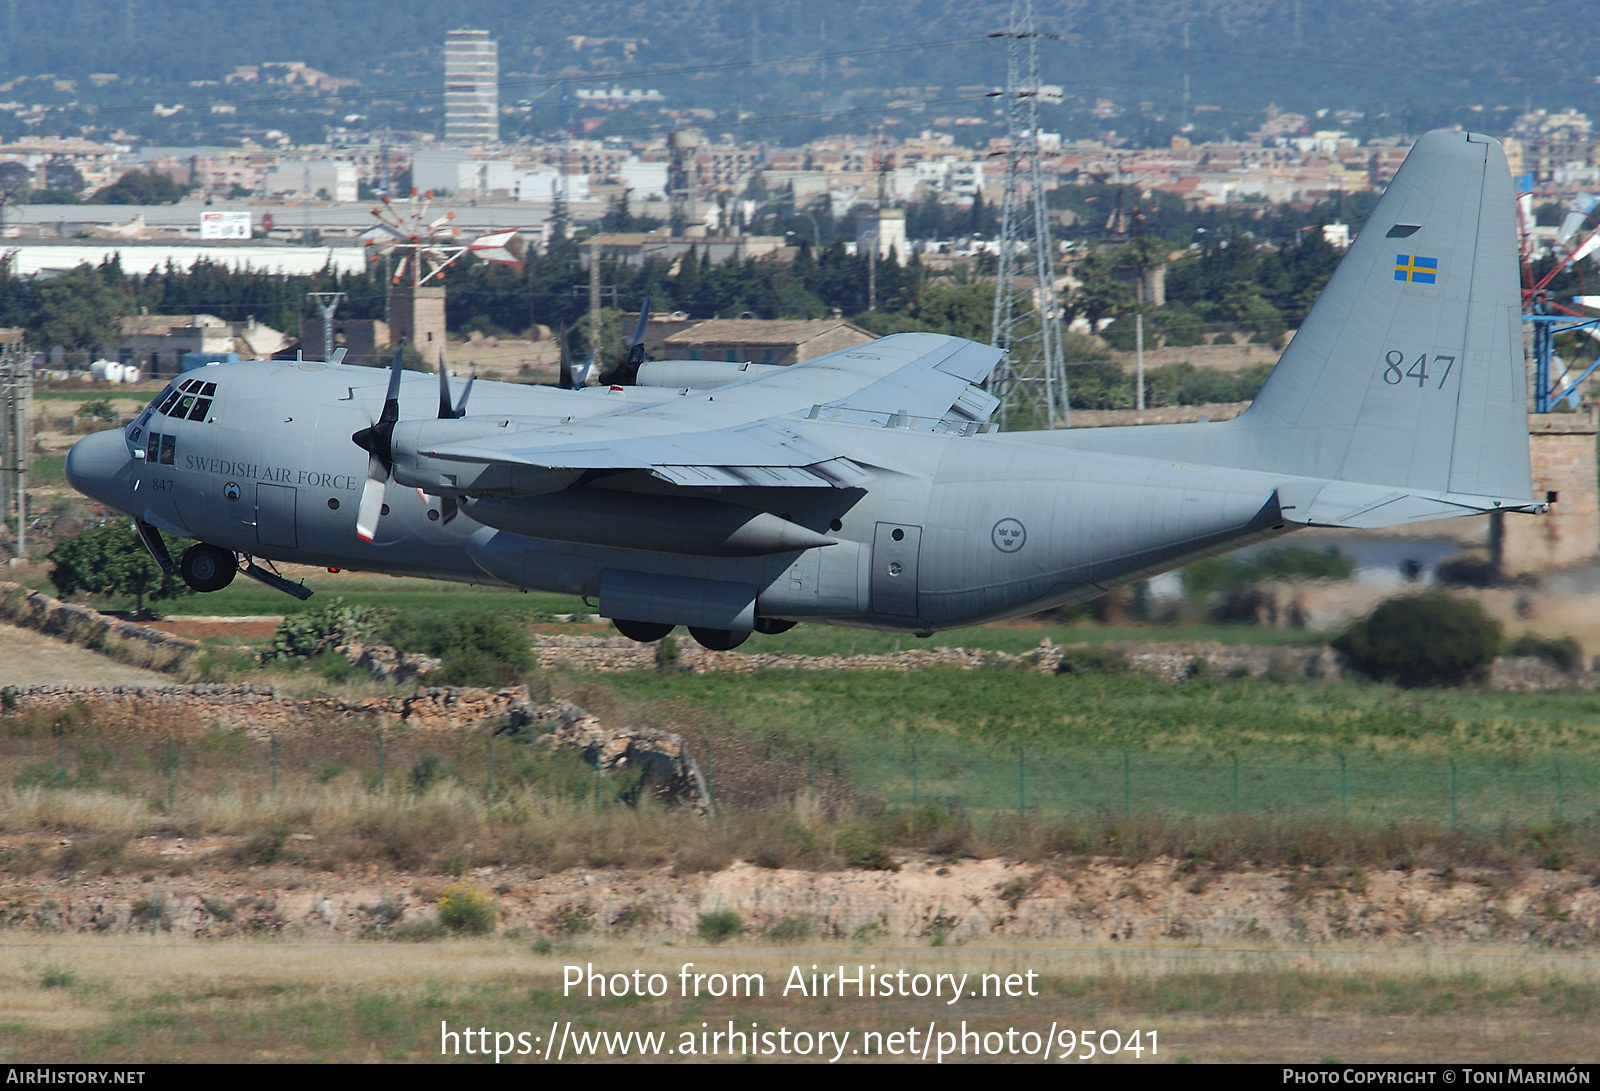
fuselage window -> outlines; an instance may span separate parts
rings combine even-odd
[[[187,419],[194,421],[204,421],[212,403],[212,399],[201,397],[196,400],[194,407],[190,411]]]
[[[180,401],[176,409],[171,415],[177,419],[185,419],[188,415],[195,401],[194,395],[184,395]]]
[[[148,434],[146,449],[146,462],[152,464],[156,462],[162,437],[159,433],[152,432]]]
[[[216,384],[213,382],[206,382],[200,390],[200,395],[207,397],[215,396],[216,390]]]
[[[162,465],[175,465],[175,445],[176,437],[172,435],[162,435],[160,439],[159,460]]]
[[[181,390],[174,388],[167,396],[156,411],[164,415],[168,413],[177,402],[181,394]]]

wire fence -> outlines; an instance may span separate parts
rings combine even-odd
[[[1462,827],[1600,818],[1600,756],[1582,751],[1529,757],[1489,753],[1332,752],[1298,755],[1253,750],[1222,752],[1160,752],[1085,750],[1043,752],[1022,748],[975,753],[971,746],[934,741],[908,746],[904,755],[861,755],[850,763],[856,787],[894,807],[944,801],[972,812],[1063,816],[1098,812],[1200,815],[1277,813],[1384,822],[1423,818]]]
[[[1489,752],[1435,753],[1363,750],[1293,753],[1267,747],[1224,752],[986,747],[959,738],[883,746],[881,740],[792,742],[779,752],[730,738],[693,751],[714,804],[743,810],[786,804],[809,795],[831,807],[853,800],[900,809],[938,803],[981,817],[1008,814],[1042,817],[1158,812],[1176,816],[1211,816],[1231,813],[1297,815],[1366,823],[1423,819],[1464,828],[1553,821],[1600,822],[1600,754],[1577,750],[1533,755]],[[227,794],[250,795],[325,786],[381,793],[422,791],[448,780],[491,803],[524,786],[601,808],[633,803],[639,774],[596,770],[592,757],[473,732],[442,733],[346,731],[287,739],[218,731],[198,737],[143,733],[135,739],[82,726],[0,735],[0,783],[18,788],[99,790],[143,797],[159,809],[172,810],[187,796]]]

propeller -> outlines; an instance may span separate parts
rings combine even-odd
[[[438,368],[439,380],[439,394],[438,419],[459,419],[465,416],[466,406],[475,378],[475,372],[470,376],[458,402],[452,408],[448,374],[442,349],[441,349]],[[447,524],[453,520],[459,512],[459,506],[455,496],[443,495],[440,499],[442,523]]]
[[[365,541],[373,542],[382,511],[385,487],[393,467],[392,440],[394,428],[399,419],[399,391],[403,369],[404,337],[397,346],[381,415],[376,423],[353,434],[351,440],[369,453],[368,472],[359,507],[356,533]]]
[[[577,389],[583,387],[593,369],[593,352],[591,352],[589,359],[581,374],[575,372],[570,350],[567,327],[563,321],[560,332],[561,356],[558,383],[560,389]]]
[[[618,366],[600,377],[601,385],[633,385],[637,379],[639,368],[645,360],[645,339],[648,323],[650,298],[647,294],[642,302],[638,321],[632,343],[626,357]]]

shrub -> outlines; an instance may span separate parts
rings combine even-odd
[[[342,598],[336,597],[324,607],[286,616],[279,625],[271,647],[261,655],[264,661],[278,660],[305,661],[332,652],[337,646],[370,640],[385,618],[380,611],[361,606],[346,606]],[[331,674],[337,670],[330,660],[319,662],[319,668]]]
[[[1494,658],[1503,642],[1500,625],[1485,615],[1477,601],[1454,598],[1437,592],[1386,601],[1332,642],[1357,670],[1374,678],[1415,686],[1459,684],[1479,674]]]
[[[1064,652],[1056,670],[1056,674],[1087,673],[1119,674],[1128,672],[1127,655],[1120,649],[1112,647],[1069,648]]]
[[[531,669],[535,663],[527,631],[518,621],[501,614],[453,614],[436,611],[414,611],[395,617],[384,630],[384,639],[402,652],[420,652],[443,660],[441,666],[429,674],[429,681],[444,684],[496,685],[513,683],[521,672]]]
[[[1542,638],[1532,634],[1524,634],[1512,642],[1505,653],[1512,656],[1538,657],[1559,670],[1570,674],[1582,668],[1582,649],[1573,637],[1551,638]]]
[[[63,988],[70,987],[76,983],[76,974],[72,970],[57,966],[49,966],[41,976],[41,985],[45,988]]]
[[[721,909],[702,914],[697,922],[697,934],[707,942],[719,943],[742,933],[744,929],[744,921],[739,913],[731,909]]]
[[[493,931],[496,924],[496,912],[493,902],[487,895],[463,883],[454,883],[445,888],[438,901],[438,915],[441,925],[456,933],[483,934]]]
[[[432,751],[426,751],[410,770],[410,783],[413,790],[421,794],[450,774],[439,754]]]
[[[816,923],[809,915],[784,916],[770,925],[765,929],[765,937],[768,941],[778,943],[802,943],[812,940],[816,933]]]
[[[878,831],[864,825],[848,825],[839,830],[835,848],[849,865],[869,870],[900,871],[900,865],[893,858]]]
[[[679,650],[677,640],[670,635],[663,638],[658,642],[655,653],[657,667],[663,670],[672,670],[677,666],[679,658]]]

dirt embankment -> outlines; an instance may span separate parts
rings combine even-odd
[[[899,871],[765,869],[741,862],[718,872],[675,876],[669,870],[569,870],[547,875],[515,868],[479,868],[464,879],[496,899],[500,927],[558,936],[591,933],[679,940],[694,936],[702,913],[732,909],[753,936],[918,940],[1052,939],[1096,942],[1183,940],[1204,944],[1271,942],[1325,944],[1347,939],[1390,944],[1528,943],[1590,949],[1600,942],[1600,887],[1586,875],[1532,869],[1520,875],[1463,869],[1459,872],[1280,869],[1190,872],[1169,859],[1130,865],[1101,862],[1040,867],[995,860],[953,862],[902,859]],[[0,884],[4,923],[16,929],[86,933],[168,932],[212,937],[269,932],[381,936],[436,919],[434,904],[448,879],[399,873],[344,876],[259,865],[227,871],[210,862],[232,846],[223,840],[147,839],[150,853],[194,867],[189,875],[9,879]]]

